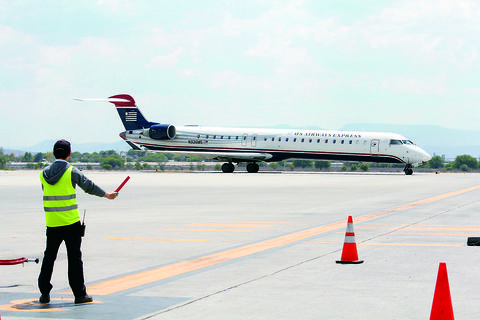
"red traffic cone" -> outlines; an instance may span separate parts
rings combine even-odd
[[[446,266],[446,262],[440,262],[437,279],[431,311],[430,320],[454,320],[453,308],[452,305],[447,272]]]
[[[358,260],[358,255],[356,246],[355,237],[353,226],[353,221],[352,216],[349,216],[347,226],[341,260],[337,260],[336,263],[345,264],[360,264],[364,262],[363,260]]]

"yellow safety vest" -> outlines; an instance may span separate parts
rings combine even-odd
[[[75,188],[72,186],[71,177],[73,166],[70,166],[56,184],[52,185],[46,182],[43,176],[43,170],[40,174],[40,179],[43,186],[43,200],[46,222],[46,227],[54,227],[65,226],[73,224],[80,220],[76,198]]]

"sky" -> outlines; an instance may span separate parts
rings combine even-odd
[[[65,138],[77,143],[118,141],[118,133],[124,130],[112,103],[80,102],[73,98],[104,98],[123,93],[132,95],[148,120],[176,125],[195,124],[210,126],[260,127],[286,124],[300,128],[314,126],[326,129],[338,129],[349,123],[425,124],[455,129],[477,130],[480,126],[480,69],[479,65],[480,27],[480,2],[457,0],[374,1],[356,0],[237,0],[197,0],[155,1],[136,0],[22,1],[0,0],[0,147],[30,146],[45,140]]]

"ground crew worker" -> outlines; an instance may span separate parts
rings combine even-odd
[[[65,241],[68,259],[68,274],[69,284],[75,297],[75,303],[83,303],[92,302],[93,298],[87,294],[84,282],[83,266],[81,250],[81,237],[83,236],[79,213],[77,205],[75,189],[76,185],[80,186],[86,193],[109,199],[116,199],[118,192],[106,192],[90,180],[79,170],[71,165],[67,161],[71,154],[71,144],[65,140],[60,140],[55,143],[53,150],[55,161],[41,172],[40,176],[43,192],[43,200],[46,222],[46,247],[38,280],[38,284],[41,295],[39,299],[40,303],[50,303],[50,292],[52,288],[51,279],[55,260],[61,243]]]

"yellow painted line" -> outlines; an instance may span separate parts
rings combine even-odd
[[[480,225],[445,225],[427,224],[416,224],[413,226],[430,227],[461,227],[476,228],[480,228]],[[407,226],[411,226],[408,224],[403,224],[403,225]]]
[[[264,251],[286,245],[290,243],[312,237],[319,234],[345,227],[345,221],[338,222],[313,228],[267,240],[224,251],[189,260],[182,261],[153,269],[132,274],[100,282],[87,286],[88,293],[94,295],[108,295],[129,289],[170,278],[190,272],[209,267],[224,262],[255,254]]]
[[[454,227],[450,228],[446,227],[423,227],[412,226],[408,227],[392,228],[389,230],[401,230],[410,231],[408,230],[415,231],[480,231],[480,228],[464,228]]]
[[[421,200],[390,208],[373,213],[362,216],[356,218],[354,222],[361,223],[375,218],[376,217],[380,217],[397,212],[402,211],[418,206],[430,203],[468,192],[480,189],[480,185],[478,185],[473,187],[467,188],[452,192],[436,196]]]
[[[278,226],[275,224],[235,224],[229,223],[231,224],[223,223],[192,223],[185,226],[194,227],[233,227],[254,228],[268,228]]]
[[[263,221],[207,221],[210,223],[235,223],[258,224],[288,224],[292,222],[281,222]]]
[[[47,304],[42,304],[38,303],[38,300],[26,299],[16,300],[10,301],[10,304],[4,305],[0,305],[0,310],[6,311],[25,312],[50,312],[67,311],[71,311],[75,305],[74,303],[74,299],[68,298],[52,298],[51,303]],[[102,304],[103,302],[97,300],[93,300],[92,304]],[[57,305],[60,307],[55,307]]]
[[[335,242],[319,241],[307,241],[303,243],[310,244],[334,244]]]
[[[19,312],[17,311],[28,312],[48,312],[67,311],[72,309],[70,308],[56,308],[50,307],[54,304],[49,305],[49,308],[44,308],[45,305],[40,304],[36,304],[32,299],[24,299],[20,300],[15,300],[10,302],[11,304],[4,305],[0,305],[0,310],[7,311],[14,311]],[[73,304],[73,299],[69,299],[69,303],[71,300]],[[57,299],[51,299],[54,300],[59,300]]]
[[[284,228],[293,229],[305,228],[313,226],[311,225],[313,224],[309,224],[307,225],[294,225],[284,226]]]
[[[169,239],[149,238],[107,238],[104,240],[115,240],[134,241],[161,241],[180,242],[207,242],[212,240],[206,239]]]
[[[303,230],[271,239],[258,242],[208,255],[163,266],[149,270],[136,273],[92,284],[88,286],[88,293],[94,295],[107,295],[159,281],[215,265],[275,248],[283,246],[324,233],[340,229],[346,227],[346,221],[343,220],[338,222]],[[364,222],[404,210],[450,197],[474,190],[479,189],[480,185],[473,187],[464,189],[406,204],[360,216],[353,220],[357,223]]]
[[[470,233],[400,233],[397,232],[393,233],[388,233],[389,236],[390,235],[409,235],[430,236],[473,236],[476,234]],[[382,235],[386,235],[387,233],[386,233]]]
[[[163,228],[165,229],[159,229],[157,230],[164,231],[191,231],[210,232],[251,232],[255,230],[245,230],[221,229],[187,229],[175,228],[169,229]]]
[[[376,226],[357,226],[359,227],[355,227],[355,229],[366,229],[364,230],[369,229],[377,229],[380,227]]]
[[[444,244],[434,243],[430,244],[426,243],[359,243],[359,245],[380,246],[418,246],[437,247],[458,247],[462,245],[463,244]]]

